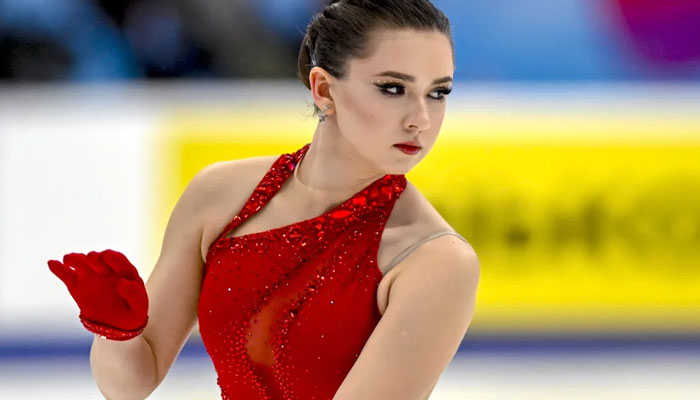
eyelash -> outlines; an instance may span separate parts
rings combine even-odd
[[[392,93],[387,91],[388,88],[399,88],[404,89],[403,85],[399,84],[384,84],[380,85],[375,85],[381,89],[380,92],[387,96],[392,97],[400,96],[402,93]],[[442,94],[439,98],[431,97],[430,98],[435,101],[439,102],[443,102],[446,100],[446,96],[451,93],[452,89],[447,87],[440,87],[435,90]]]

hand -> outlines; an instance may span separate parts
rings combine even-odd
[[[148,298],[144,283],[136,269],[122,253],[108,249],[98,253],[94,251],[87,254],[77,253],[66,254],[63,258],[63,263],[56,260],[48,260],[49,269],[63,282],[81,310],[81,320],[85,319],[92,324],[97,323],[106,327],[126,331],[132,331],[141,330],[146,326],[148,318]],[[86,324],[86,328],[95,331]]]

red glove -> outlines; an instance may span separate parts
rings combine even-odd
[[[66,254],[63,258],[63,263],[56,260],[48,260],[49,268],[67,287],[80,309],[80,319],[86,329],[103,337],[114,340],[128,340],[140,334],[144,329],[148,320],[148,298],[144,283],[136,269],[122,253],[108,249],[98,253],[94,251],[87,254],[77,253]]]

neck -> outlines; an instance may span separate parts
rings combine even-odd
[[[357,155],[351,154],[348,150],[351,146],[321,139],[331,137],[332,132],[324,132],[320,135],[318,127],[310,146],[299,162],[294,170],[294,176],[295,190],[304,192],[316,197],[336,199],[356,193],[386,174],[367,168],[367,163]]]

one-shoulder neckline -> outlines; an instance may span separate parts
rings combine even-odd
[[[230,221],[214,242],[209,246],[208,255],[217,244],[232,242],[238,240],[245,240],[265,235],[274,235],[283,231],[289,230],[296,226],[303,226],[328,216],[334,213],[345,210],[351,213],[354,209],[353,202],[361,196],[368,196],[371,189],[384,181],[391,183],[397,175],[387,174],[378,178],[361,189],[342,202],[323,213],[313,217],[278,227],[272,228],[262,231],[253,232],[237,236],[226,236],[234,231],[237,227],[262,209],[290,178],[299,162],[305,153],[310,148],[311,143],[307,143],[304,147],[293,153],[286,153],[279,156],[262,178],[237,214]],[[273,172],[282,175],[279,184],[279,188],[266,198],[262,207],[249,215],[244,219],[241,218],[241,214],[245,211],[248,206],[255,191],[263,185],[274,179]],[[235,219],[242,219],[237,223],[233,226]],[[291,164],[291,168],[285,166]]]
[[[223,240],[229,240],[253,237],[265,234],[269,234],[276,231],[287,230],[296,225],[302,225],[327,216],[342,209],[350,208],[348,206],[353,200],[369,190],[380,181],[386,178],[387,174],[383,177],[381,177],[372,182],[346,200],[327,211],[317,216],[307,219],[291,223],[287,225],[269,229],[264,231],[254,232],[249,233],[238,236],[224,236],[220,238]],[[242,220],[237,227],[244,222]],[[253,214],[247,218],[253,217]],[[231,233],[230,229],[227,233]]]

